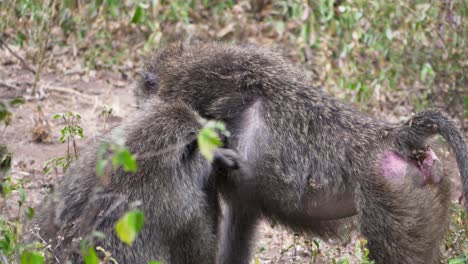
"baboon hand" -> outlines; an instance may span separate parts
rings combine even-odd
[[[237,153],[237,152],[231,149],[222,148],[218,148],[214,153],[214,156],[213,163],[222,168],[225,168],[233,170],[239,169],[239,163],[240,157]]]

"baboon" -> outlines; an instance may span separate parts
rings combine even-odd
[[[228,207],[224,215],[218,255],[218,263],[248,263],[251,256],[251,247],[256,224],[262,216],[300,232],[313,233],[325,238],[338,235],[355,221],[368,241],[370,257],[378,263],[434,263],[438,258],[439,244],[446,229],[448,219],[449,181],[443,177],[440,162],[432,151],[427,148],[430,138],[436,134],[442,134],[455,153],[462,178],[465,200],[468,193],[468,159],[467,146],[453,121],[441,111],[430,109],[417,114],[404,124],[392,124],[372,118],[350,107],[317,88],[309,85],[304,74],[276,52],[250,44],[236,45],[214,42],[200,43],[179,43],[160,49],[149,62],[135,93],[139,105],[152,96],[170,103],[182,101],[188,104],[203,117],[224,121],[233,135],[228,145],[245,159],[254,179],[244,186],[221,181],[216,185]],[[414,151],[424,153],[418,156]]]
[[[215,174],[225,175],[227,171],[241,169],[235,151],[221,148],[215,151],[213,164],[206,160],[198,151],[196,138],[200,127],[199,116],[190,108],[182,103],[167,105],[156,99],[149,99],[146,105],[142,106],[118,128],[90,147],[72,165],[64,176],[57,193],[41,210],[35,221],[28,229],[27,241],[36,240],[51,242],[51,249],[59,262],[70,260],[76,264],[81,257],[79,239],[96,230],[104,233],[107,238],[94,242],[95,247],[99,245],[109,252],[120,264],[147,263],[152,260],[158,260],[168,264],[187,263],[215,263],[217,228],[219,210],[218,197],[214,187]],[[102,142],[109,142],[116,131],[121,131],[129,150],[136,155],[138,168],[136,173],[129,173],[120,168],[111,172],[107,180],[98,177],[95,172],[99,149]],[[141,203],[139,207],[145,215],[144,226],[131,247],[119,240],[114,231],[116,222],[130,207],[135,200]]]

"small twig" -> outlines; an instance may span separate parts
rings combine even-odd
[[[72,143],[73,141],[73,146],[75,157],[75,159],[78,159],[78,155],[76,143],[74,139],[73,139]]]
[[[60,263],[59,259],[57,257],[56,253],[54,251],[45,240],[41,237],[39,233],[33,232],[33,230],[30,230],[32,235],[43,242],[46,247],[47,251],[48,249],[52,255],[57,262],[58,263]]]
[[[0,47],[3,47],[9,51],[13,56],[19,60],[24,68],[34,74],[36,74],[36,71],[30,67],[24,59],[17,54],[1,39],[0,40]]]
[[[5,87],[11,90],[17,89],[17,87],[11,85],[6,83],[7,82],[0,81],[0,87]]]

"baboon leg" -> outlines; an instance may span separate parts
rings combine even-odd
[[[362,233],[367,240],[371,259],[378,263],[388,264],[421,263],[436,263],[439,256],[439,244],[443,237],[448,223],[449,181],[444,178],[439,184],[420,186],[415,185],[411,175],[406,175],[402,182],[392,182],[378,174],[366,178],[361,182],[357,192],[358,217]]]
[[[251,257],[251,249],[252,249],[256,226],[259,218],[259,215],[253,212],[246,210],[244,206],[233,204],[231,203],[226,206],[223,211],[223,220],[221,226],[221,230],[219,248],[218,252],[217,263],[224,264],[248,264]]]

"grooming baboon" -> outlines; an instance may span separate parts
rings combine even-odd
[[[215,263],[217,227],[219,209],[218,198],[213,182],[216,174],[225,174],[227,170],[238,169],[240,165],[235,152],[227,149],[217,149],[213,165],[202,157],[197,148],[196,139],[200,128],[199,117],[188,107],[183,104],[166,105],[157,100],[151,99],[118,128],[107,135],[105,139],[88,148],[66,173],[56,195],[43,207],[29,232],[27,240],[38,239],[42,241],[51,241],[53,254],[61,261],[68,259],[76,263],[80,257],[79,239],[96,230],[105,233],[107,238],[94,242],[95,246],[100,245],[111,253],[120,264],[147,263],[152,260],[158,260],[168,264],[181,263]],[[110,135],[116,131],[122,131],[128,149],[137,156],[138,169],[136,173],[128,173],[120,169],[111,172],[107,181],[95,175],[96,163],[100,143],[110,141]],[[120,241],[114,231],[116,222],[129,208],[130,203],[141,201],[140,208],[146,217],[143,228],[131,247]],[[40,230],[34,230],[38,224]]]
[[[426,110],[416,115],[405,124],[397,125],[375,120],[335,99],[319,89],[308,86],[304,75],[277,53],[252,45],[232,45],[220,43],[193,43],[174,45],[161,49],[150,62],[135,93],[139,104],[154,95],[167,102],[185,101],[204,118],[224,120],[232,134],[230,146],[246,159],[255,180],[244,187],[219,182],[218,188],[229,206],[224,218],[218,259],[220,263],[249,263],[251,243],[257,221],[262,215],[295,230],[314,233],[326,237],[340,233],[350,217],[356,215],[362,234],[367,238],[371,258],[378,263],[434,263],[438,257],[438,247],[446,228],[448,219],[449,183],[443,176],[439,162],[432,151],[426,150],[428,138],[439,133],[446,139],[456,155],[466,196],[468,192],[468,159],[467,146],[452,120],[440,111]],[[423,151],[424,155],[415,156],[414,151]],[[243,195],[237,193],[242,189]]]

